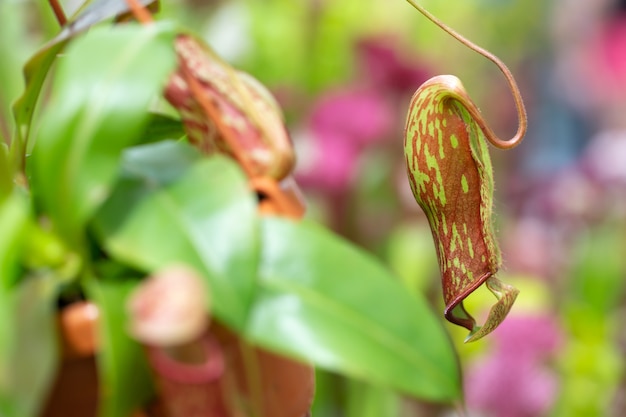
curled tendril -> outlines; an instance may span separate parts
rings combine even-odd
[[[500,149],[510,149],[515,147],[521,143],[527,131],[527,115],[525,107],[517,82],[509,69],[500,59],[490,52],[472,42],[448,26],[428,11],[414,0],[405,0],[429,20],[458,41],[470,49],[486,58],[495,64],[503,74],[508,84],[513,97],[518,117],[518,129],[514,136],[508,140],[503,140],[499,138],[488,125],[478,109],[473,103],[467,105],[467,109],[478,124],[488,141],[496,147]]]

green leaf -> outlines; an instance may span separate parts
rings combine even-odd
[[[11,192],[13,188],[13,181],[12,174],[9,163],[9,151],[7,145],[4,143],[0,142],[0,204],[8,197]]]
[[[19,146],[21,153],[25,152],[27,142],[29,137],[32,119],[36,103],[49,70],[57,55],[64,47],[70,39],[61,34],[46,45],[30,58],[24,67],[23,71],[25,82],[25,91],[13,105],[13,111],[17,129],[17,136],[12,146]]]
[[[392,416],[401,416],[401,405],[400,396],[396,393],[388,389],[377,387],[358,381],[349,381],[348,385],[346,407],[346,417],[369,417]]]
[[[18,262],[25,238],[24,233],[28,222],[29,210],[26,200],[19,192],[15,191],[3,201],[0,198],[0,229],[2,233],[0,240],[0,291],[6,291],[12,286],[16,280],[16,276],[19,265]]]
[[[383,384],[412,395],[430,400],[447,401],[459,399],[461,395],[459,369],[454,349],[445,331],[423,298],[411,294],[378,262],[322,228],[306,221],[298,223],[278,218],[268,218],[262,221],[262,255],[260,271],[261,288],[246,333],[250,339],[266,347],[309,360],[321,367],[364,379],[377,384]]]
[[[23,152],[28,140],[34,110],[44,82],[47,75],[58,54],[62,51],[68,42],[77,35],[96,24],[128,11],[128,6],[125,0],[98,0],[92,2],[70,19],[68,23],[56,37],[47,43],[31,57],[24,67],[25,89],[23,95],[13,104],[13,111],[18,130],[18,141]],[[145,5],[152,3],[156,0],[138,0]]]
[[[7,417],[29,417],[37,415],[38,411],[50,385],[56,363],[57,352],[54,315],[56,288],[53,278],[48,276],[17,280],[20,269],[20,260],[26,244],[30,210],[26,199],[17,189],[0,204],[0,228],[2,235],[0,242],[0,415]]]
[[[128,318],[125,309],[127,297],[138,283],[130,280],[118,281],[92,280],[88,286],[90,297],[98,305],[100,314],[98,335],[100,342],[98,361],[101,389],[99,417],[127,417],[153,396],[154,392],[150,370],[141,346],[127,334]]]
[[[167,75],[173,70],[176,60],[172,44],[175,31],[173,26],[166,24],[155,24],[147,26],[129,25],[94,30],[73,44],[59,67],[50,105],[42,121],[33,155],[32,170],[33,190],[58,231],[73,245],[80,243],[82,228],[101,203],[107,198],[118,171],[119,160],[122,150],[137,140],[149,116],[147,109],[150,99],[159,94]]]
[[[16,280],[19,267],[19,257],[24,245],[23,233],[26,227],[28,209],[25,201],[18,193],[14,193],[5,200],[0,202],[0,230],[2,230],[2,239],[0,239],[0,398],[4,397],[9,388],[7,362],[15,325],[13,312],[10,303],[11,288]]]
[[[56,286],[51,276],[28,278],[10,292],[0,289],[0,415],[7,417],[33,417],[38,415],[53,380],[58,358],[58,350],[56,332],[55,310]]]
[[[246,178],[235,163],[224,157],[217,156],[202,160],[196,150],[183,142],[162,142],[131,149],[125,154],[124,167],[126,174],[109,200],[95,218],[95,228],[104,247],[117,260],[150,272],[177,263],[184,263],[197,269],[207,280],[215,315],[236,329],[244,327],[256,283],[256,271],[258,260],[258,233],[255,197],[248,187]]]
[[[178,139],[183,138],[186,134],[182,123],[179,119],[175,119],[165,115],[159,114],[152,114],[147,125],[142,134],[138,143],[143,144],[152,143],[170,139]]]

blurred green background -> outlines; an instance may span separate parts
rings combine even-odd
[[[449,326],[464,372],[467,415],[479,417],[626,416],[626,383],[623,364],[626,343],[624,284],[626,270],[626,2],[614,0],[583,2],[576,0],[422,0],[422,4],[442,20],[478,44],[498,55],[514,72],[526,101],[530,130],[524,143],[513,151],[492,151],[496,184],[496,221],[504,259],[501,278],[522,290],[508,319],[493,335],[472,345],[461,344],[466,332]],[[437,312],[443,310],[436,259],[427,222],[413,200],[405,176],[401,140],[408,102],[415,89],[430,76],[450,73],[460,78],[498,134],[505,138],[516,130],[516,114],[505,81],[493,64],[459,44],[428,21],[403,0],[162,0],[159,19],[173,19],[197,32],[230,63],[254,75],[271,89],[281,103],[298,155],[297,177],[309,204],[308,214],[386,261],[413,290],[427,294]],[[23,87],[20,69],[30,54],[59,31],[45,0],[0,0],[0,136],[7,137],[13,127],[9,108]],[[314,416],[453,416],[457,411],[412,400],[380,388],[320,372]],[[491,294],[479,292],[468,301],[468,310],[485,314],[493,300]],[[67,11],[77,7],[76,1],[64,1]]]

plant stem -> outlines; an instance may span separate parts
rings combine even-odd
[[[61,6],[58,1],[59,0],[49,0],[49,3],[58,22],[61,27],[65,26],[66,22],[67,24],[67,19],[62,7]]]

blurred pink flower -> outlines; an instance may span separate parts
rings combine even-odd
[[[323,190],[332,194],[340,193],[350,186],[358,158],[358,151],[356,147],[343,137],[338,135],[332,140],[329,134],[326,141],[318,141],[313,144],[314,151],[305,156],[313,159],[307,163],[300,164],[297,174],[297,179],[299,184],[304,187],[309,187]]]
[[[367,147],[389,138],[392,134],[395,118],[391,106],[384,96],[375,91],[359,90],[347,90],[339,92],[331,92],[324,95],[316,102],[307,128],[311,142],[309,146],[313,151],[309,156],[314,160],[302,163],[303,168],[297,175],[298,181],[305,187],[312,187],[334,192],[344,191],[349,186],[361,152]]]
[[[493,349],[489,355],[474,363],[468,369],[465,382],[467,403],[470,409],[481,412],[487,416],[500,417],[538,417],[547,415],[555,401],[559,386],[559,382],[556,373],[550,369],[547,363],[556,353],[561,343],[562,336],[560,328],[552,317],[545,315],[540,316],[510,316],[493,333]]]
[[[353,83],[341,89],[327,92],[319,97],[313,107],[306,130],[310,142],[304,146],[311,151],[301,155],[301,161],[297,178],[301,185],[320,189],[332,193],[342,192],[351,186],[351,182],[355,175],[359,156],[369,147],[390,139],[400,142],[400,130],[403,125],[404,109],[400,115],[395,108],[398,102],[398,95],[410,95],[428,77],[428,72],[407,57],[400,54],[396,42],[392,39],[381,37],[361,40],[356,47],[360,77]]]
[[[337,139],[337,135],[341,135],[347,141],[357,145],[369,145],[385,139],[390,132],[395,118],[390,106],[383,95],[376,91],[358,90],[347,90],[340,92],[332,92],[320,97],[316,103],[312,113],[310,127],[317,140],[324,142]]]
[[[584,97],[585,100],[592,100],[603,106],[612,105],[623,102],[626,89],[626,14],[622,13],[610,18],[604,25],[600,26],[598,33],[591,37],[587,43],[586,48],[581,55],[580,67],[584,72],[584,82],[591,93],[592,97]]]
[[[411,94],[430,76],[430,72],[425,66],[418,63],[416,58],[400,53],[397,40],[390,38],[378,37],[364,39],[359,42],[357,46],[358,57],[360,64],[366,75],[377,88],[386,89],[393,93],[406,94]]]
[[[626,90],[626,14],[623,13],[613,18],[606,27],[600,41],[600,47],[599,51],[601,59],[598,70],[604,70],[602,76],[609,78],[609,82],[614,84],[613,87],[619,86],[622,92]]]

